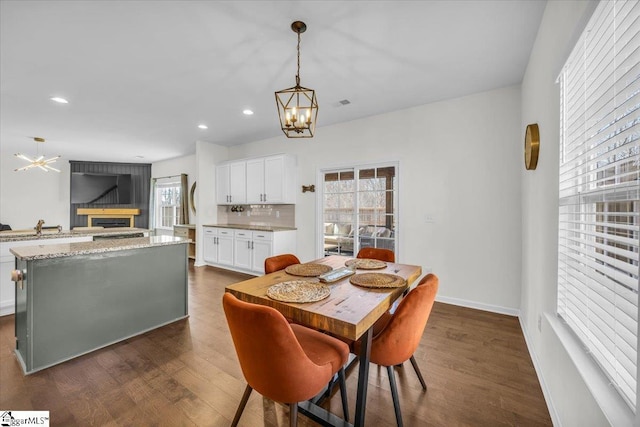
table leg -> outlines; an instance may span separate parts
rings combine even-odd
[[[354,426],[360,427],[364,426],[368,380],[369,369],[370,351],[372,339],[372,328],[369,328],[361,338],[360,358],[358,380],[355,416],[355,421]]]

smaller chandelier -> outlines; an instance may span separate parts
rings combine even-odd
[[[46,160],[44,155],[39,154],[40,150],[38,144],[45,143],[45,138],[35,137],[32,139],[36,142],[37,150],[36,157],[37,158],[33,159],[25,155],[20,153],[16,153],[15,156],[30,163],[26,166],[18,168],[13,171],[21,171],[26,170],[37,167],[46,172],[50,170],[57,172],[60,172],[60,170],[53,167],[48,164],[58,161],[56,160],[62,156],[53,157]]]
[[[284,89],[275,93],[276,101],[281,129],[288,138],[310,138],[314,136],[315,127],[317,118],[318,106],[314,90],[300,86],[300,45],[301,33],[305,32],[307,27],[305,23],[300,21],[296,21],[291,24],[292,30],[298,35],[297,52],[297,73],[295,77],[296,85],[290,88]]]

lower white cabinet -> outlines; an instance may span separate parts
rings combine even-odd
[[[233,262],[234,256],[233,251],[234,245],[233,230],[225,228],[217,228],[205,226],[203,229],[203,256],[204,260],[207,264],[216,265],[233,266]]]
[[[252,240],[252,232],[248,230],[234,230],[234,265],[236,268],[250,270],[252,265],[252,252],[251,248]]]
[[[264,260],[276,254],[289,253],[296,253],[296,230],[272,231],[258,231],[247,229],[234,229],[208,226],[204,226],[203,251],[204,261],[209,265],[220,267],[253,274],[264,274]]]
[[[264,275],[264,260],[274,255],[282,253],[294,253],[294,250],[290,251],[278,252],[274,252],[274,243],[273,241],[275,232],[261,232],[253,231],[252,234],[252,270],[259,272]],[[278,243],[284,246],[284,237],[281,237]],[[295,248],[295,239],[293,245]]]

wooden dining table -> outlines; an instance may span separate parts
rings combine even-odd
[[[370,288],[352,285],[348,277],[329,284],[330,294],[328,298],[316,302],[306,303],[291,303],[274,300],[267,296],[267,290],[273,285],[283,282],[302,279],[301,277],[288,274],[283,270],[261,276],[227,286],[225,290],[244,301],[273,307],[295,323],[321,330],[352,340],[361,340],[359,370],[354,426],[364,426],[372,330],[373,324],[383,315],[411,284],[417,280],[423,272],[420,266],[392,263],[388,263],[384,269],[370,270],[357,270],[355,274],[366,273],[386,273],[402,277],[406,282],[404,286],[395,288]],[[352,426],[348,422],[329,412],[311,402],[301,402],[299,406],[299,410],[320,424],[328,426]],[[342,256],[332,255],[311,262],[324,264],[336,269],[346,266],[345,262],[354,258]]]

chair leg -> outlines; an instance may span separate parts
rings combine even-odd
[[[424,380],[416,361],[413,355],[412,355],[410,359],[410,361],[413,367],[424,390],[427,390],[427,386]]]
[[[296,402],[289,404],[290,412],[289,417],[289,426],[292,427],[297,427],[298,404],[297,402]]]
[[[236,427],[239,421],[245,407],[247,403],[251,393],[253,389],[248,385],[247,386],[245,390],[240,403],[238,407],[234,418],[232,422],[232,427]]]
[[[397,388],[395,379],[394,368],[393,366],[388,366],[387,368],[391,390],[394,407],[397,423],[398,427],[403,427],[403,423],[401,414],[399,401]]]
[[[343,366],[338,373],[339,383],[342,402],[344,420],[349,421],[348,401],[347,396],[346,381],[345,370]]]

